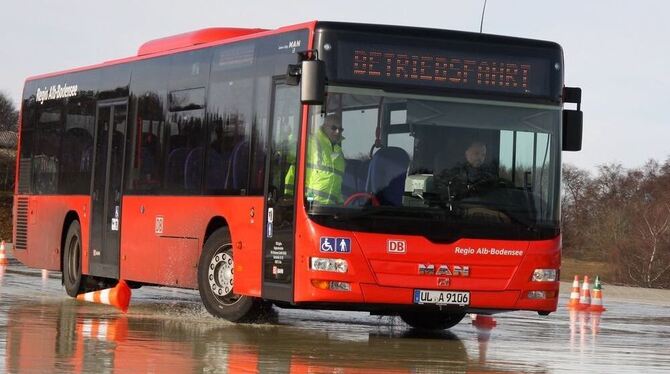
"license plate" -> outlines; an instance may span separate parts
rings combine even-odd
[[[425,304],[448,305],[461,305],[459,306],[469,305],[470,299],[470,292],[445,291],[427,290],[414,290],[414,304]]]

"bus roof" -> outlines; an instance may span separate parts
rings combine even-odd
[[[174,53],[188,51],[216,45],[225,44],[290,31],[302,29],[314,30],[316,21],[302,23],[283,27],[271,30],[256,28],[208,28],[148,41],[139,47],[137,55],[108,61],[97,64],[27,77],[26,81],[32,81],[71,73],[99,68],[161,56]]]
[[[256,28],[254,29],[244,28],[207,28],[199,30],[152,40],[147,42],[140,46],[138,50],[137,56],[141,56],[158,53],[166,51],[176,50],[202,44],[206,44],[225,40],[261,32],[269,30]]]
[[[443,38],[468,42],[485,42],[503,45],[514,45],[519,46],[553,48],[562,49],[557,43],[539,40],[470,32],[406,26],[320,21],[311,21],[303,23],[282,27],[272,30],[257,28],[208,28],[147,41],[139,47],[137,55],[108,61],[97,64],[27,77],[26,82],[75,72],[88,70],[151,58],[181,52],[265,36],[299,29],[320,30],[340,30],[376,33],[386,33],[420,37]]]

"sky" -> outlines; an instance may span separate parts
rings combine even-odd
[[[579,152],[564,152],[564,161],[592,171],[602,164],[620,163],[625,167],[639,167],[651,158],[664,162],[670,155],[670,31],[670,1],[656,0],[623,1],[611,0],[488,0],[484,17],[483,32],[487,33],[554,41],[564,49],[565,85],[581,87],[584,118],[583,150]],[[10,96],[18,106],[25,77],[135,55],[140,44],[149,40],[208,27],[254,27],[270,29],[311,20],[320,20],[403,25],[478,32],[484,0],[393,1],[383,0],[282,1],[234,0],[219,1],[121,0],[107,1],[85,0],[3,0],[0,15],[0,90]]]

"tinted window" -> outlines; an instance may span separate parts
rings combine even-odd
[[[99,69],[53,77],[26,83],[22,113],[22,131],[19,179],[19,192],[25,193],[30,192],[38,194],[87,194],[90,187],[92,149],[95,114],[95,105],[97,97],[100,73]]]
[[[267,155],[271,89],[272,77],[285,75],[287,65],[296,61],[295,52],[306,48],[308,32],[302,30],[266,38],[219,47],[213,50],[211,80],[208,99],[208,130],[213,158],[220,156],[228,165],[225,175],[225,189],[221,190],[207,186],[208,193],[250,194],[262,194],[266,168],[265,164]],[[211,166],[217,163],[213,163],[207,167],[207,171],[219,175],[218,169]],[[299,110],[299,102],[295,101],[295,109]]]
[[[269,119],[271,86],[272,80],[270,76],[261,76],[256,77],[256,97],[252,127],[251,167],[250,190],[250,194],[263,194],[264,187],[266,152],[268,148],[268,131]],[[299,103],[295,102],[296,107],[299,107]]]
[[[249,186],[249,154],[251,135],[251,127],[253,120],[253,112],[254,78],[251,71],[243,73],[248,77],[242,77],[232,74],[218,74],[212,77],[209,92],[209,110],[210,114],[208,159],[213,160],[207,164],[207,180],[223,180],[223,190],[220,185],[207,184],[207,193],[221,193],[225,191],[235,194],[247,195]],[[219,164],[227,165],[224,172],[219,168]]]
[[[163,110],[163,102],[157,94],[153,93],[148,93],[144,96],[137,99],[137,118],[135,122],[135,134],[134,139],[130,142],[134,145],[132,153],[129,158],[132,160],[130,167],[129,178],[131,188],[136,191],[157,191],[160,187],[163,172],[162,167],[162,140],[165,129],[165,125]]]
[[[171,57],[164,57],[139,62],[133,65],[131,88],[133,95],[131,120],[129,124],[129,131],[126,161],[126,190],[131,193],[157,193],[160,189],[163,176],[162,160],[163,150],[162,136],[165,125],[165,109],[167,97],[167,83],[169,78]]]
[[[34,138],[32,164],[32,170],[33,192],[40,194],[55,194],[58,190],[58,173],[60,165],[60,143],[63,129],[64,115],[64,110],[61,99],[47,103],[46,102],[38,109],[37,120],[37,125],[35,129]]]
[[[203,145],[203,122],[204,110],[191,110],[171,113],[166,128],[167,144],[165,176],[165,184],[166,193],[183,194],[181,193],[201,194],[202,185],[205,151]]]
[[[265,162],[269,148],[268,129],[270,110],[270,100],[272,93],[272,78],[285,76],[288,64],[295,64],[297,57],[296,52],[307,49],[307,40],[308,34],[306,30],[299,30],[257,40],[256,47],[256,83],[254,117],[252,133],[252,153],[250,183],[250,189],[252,194],[262,194],[265,175]],[[278,110],[282,112],[274,121],[275,130],[274,136],[286,136],[287,126],[298,126],[300,122],[299,112],[301,107],[297,97],[293,102],[286,100],[281,103],[282,108],[277,108],[275,103],[275,115],[279,114]],[[298,139],[274,138],[273,142],[287,143],[296,142]],[[293,113],[287,116],[286,113]]]
[[[89,194],[93,151],[93,144],[96,104],[95,96],[85,93],[70,101],[66,107],[65,122],[65,129],[62,140],[60,174],[60,193],[66,193]]]
[[[131,125],[131,137],[129,149],[133,150],[128,163],[128,186],[135,193],[168,194],[200,194],[202,187],[204,156],[204,110],[206,103],[205,92],[209,74],[211,50],[201,50],[163,57],[137,63],[133,70],[132,92],[138,96],[136,107],[136,120]]]

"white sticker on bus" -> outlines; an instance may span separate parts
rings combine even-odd
[[[78,85],[69,85],[65,84],[52,85],[50,88],[44,87],[44,89],[37,88],[36,97],[36,101],[41,104],[45,101],[57,99],[69,98],[70,97],[77,96],[78,92]]]
[[[476,249],[472,247],[460,247],[456,246],[453,253],[465,256],[474,255],[482,255],[505,256],[523,256],[524,251],[519,249],[513,249],[489,247],[480,247]]]
[[[406,253],[407,247],[406,241],[404,240],[392,239],[388,239],[387,242],[387,249],[388,253],[402,254]]]

